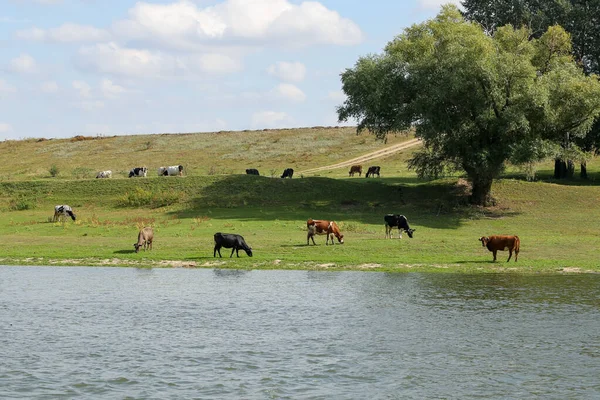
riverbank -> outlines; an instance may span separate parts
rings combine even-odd
[[[14,265],[99,265],[145,267],[340,270],[455,272],[472,273],[551,273],[600,272],[600,264],[597,254],[600,237],[598,229],[600,186],[571,186],[514,179],[499,180],[492,187],[499,206],[484,209],[466,205],[468,190],[463,180],[453,178],[423,183],[410,178],[396,177],[375,179],[310,177],[289,180],[242,175],[220,175],[164,178],[94,180],[42,180],[23,182],[0,182],[7,204],[32,204],[24,209],[8,209],[0,215],[0,263]],[[346,243],[326,246],[324,236],[317,237],[317,246],[306,245],[306,222],[307,218],[334,219],[340,226]],[[522,239],[518,262],[506,263],[508,252],[498,252],[498,262],[492,263],[492,254],[477,241],[481,235],[516,234]],[[240,258],[229,258],[230,251],[223,249],[223,259],[213,257],[213,236],[215,232],[239,233],[254,250],[252,259],[241,251]],[[388,213],[406,214],[412,228],[416,228],[414,238],[385,239],[383,216]],[[135,253],[133,246],[140,228],[149,225],[155,228],[153,251]],[[54,204],[69,203],[76,211],[77,221],[51,222]]]

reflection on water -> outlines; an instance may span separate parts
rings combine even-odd
[[[600,399],[600,275],[559,276],[408,274],[348,272],[92,268],[44,267],[0,267],[0,399],[97,398],[179,399],[184,398],[260,399],[269,398],[355,398],[450,399],[489,398]]]

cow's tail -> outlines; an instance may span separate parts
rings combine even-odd
[[[520,250],[520,241],[519,237],[515,235],[515,248],[514,250],[517,254]]]

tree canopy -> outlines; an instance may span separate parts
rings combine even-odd
[[[436,177],[446,168],[465,172],[472,184],[471,203],[482,205],[491,203],[491,182],[501,174],[507,161],[517,159],[524,163],[541,157],[539,150],[545,141],[553,141],[565,130],[574,136],[584,136],[600,111],[600,83],[595,75],[586,76],[572,59],[569,34],[559,26],[552,26],[536,40],[528,28],[498,27],[492,36],[486,34],[480,24],[466,21],[455,6],[445,5],[436,18],[410,27],[388,44],[382,54],[365,56],[340,76],[347,99],[338,109],[339,120],[358,119],[358,130],[367,129],[382,139],[390,132],[414,126],[417,137],[423,139],[425,145],[408,163],[422,177]]]

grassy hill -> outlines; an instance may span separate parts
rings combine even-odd
[[[592,179],[556,183],[548,179],[527,183],[515,168],[492,187],[499,206],[486,209],[466,205],[467,185],[459,176],[431,182],[420,182],[404,164],[412,149],[372,162],[382,167],[382,178],[349,178],[347,168],[336,169],[289,180],[274,178],[288,165],[297,171],[332,164],[407,140],[406,135],[390,136],[387,145],[368,136],[355,134],[354,128],[309,128],[303,129],[175,135],[147,135],[80,140],[10,141],[0,142],[0,199],[4,205],[0,217],[0,264],[173,266],[239,268],[361,269],[393,271],[452,271],[475,272],[516,271],[521,272],[600,271],[597,254],[600,232],[596,222],[600,216],[597,159],[588,163]],[[522,244],[518,263],[505,263],[508,253],[499,253],[500,262],[491,263],[492,256],[477,240],[482,234],[519,234]],[[254,257],[229,258],[213,259],[213,234],[218,231],[242,234],[254,250]],[[306,218],[336,219],[345,235],[345,245],[324,246],[325,237],[317,238],[318,246],[306,246]],[[383,214],[404,213],[415,230],[415,238],[384,240]],[[138,229],[148,224],[156,229],[154,251],[136,254],[132,251]],[[77,222],[50,223],[54,204],[70,204],[78,215]],[[157,177],[155,167],[182,163],[186,169],[185,177]],[[124,178],[130,167],[144,164],[150,168],[149,178]],[[96,170],[113,169],[114,179],[94,180]],[[551,163],[540,165],[541,178],[551,175]],[[264,176],[249,176],[242,173],[249,167],[258,168]],[[59,175],[51,179],[48,169],[55,164]]]

